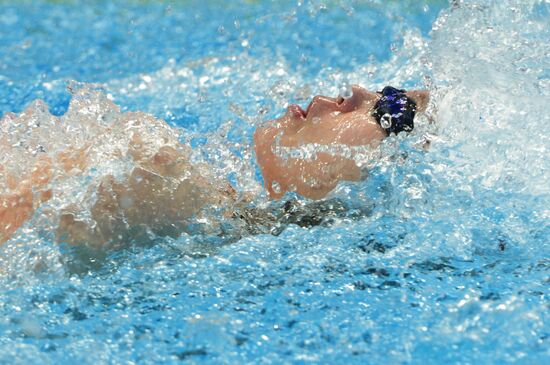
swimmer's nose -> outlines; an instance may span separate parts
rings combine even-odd
[[[294,117],[303,119],[306,115],[306,113],[299,105],[295,104],[292,104],[288,106],[288,112]]]
[[[343,100],[339,105],[342,112],[348,112],[363,107],[371,108],[379,97],[379,95],[375,93],[370,92],[358,85],[352,85],[352,96]]]

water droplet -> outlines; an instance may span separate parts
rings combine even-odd
[[[268,113],[270,109],[268,109],[270,108],[266,106],[262,106],[258,109],[257,113],[260,115],[264,115]]]
[[[271,187],[273,191],[277,194],[280,194],[281,192],[281,187],[279,183],[280,182],[274,181],[271,182]]]
[[[298,101],[303,101],[307,100],[311,98],[311,93],[312,93],[310,85],[307,84],[297,89],[295,93],[294,98]]]
[[[351,86],[349,83],[344,83],[339,89],[339,95],[345,98],[351,97],[353,93]]]

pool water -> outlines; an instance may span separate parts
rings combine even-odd
[[[414,133],[385,140],[365,182],[342,184],[329,196],[367,214],[337,217],[314,227],[290,225],[278,235],[262,234],[245,236],[230,243],[213,236],[183,234],[177,239],[158,237],[152,245],[135,245],[90,259],[85,266],[76,251],[52,242],[51,225],[39,212],[0,249],[0,364],[248,363],[330,363],[355,364],[448,363],[541,364],[550,362],[550,112],[550,2],[541,0],[365,1],[103,1],[7,1],[0,1],[0,105],[0,130],[26,108],[43,124],[58,115],[69,125],[83,122],[70,113],[69,103],[101,109],[113,101],[124,111],[144,111],[164,120],[193,147],[196,161],[206,161],[240,191],[258,191],[258,205],[267,201],[251,148],[252,133],[257,125],[280,114],[291,101],[304,105],[314,94],[348,95],[352,83],[378,90],[386,84],[431,90],[430,116],[419,118]],[[15,150],[0,156],[1,164],[29,162]],[[40,137],[52,148],[66,142],[48,131]],[[86,190],[86,181],[72,181],[69,191]],[[99,160],[97,172],[115,166]],[[419,146],[427,137],[431,142],[428,152]],[[34,102],[42,98],[49,107]]]

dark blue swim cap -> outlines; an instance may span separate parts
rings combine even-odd
[[[380,93],[382,95],[375,105],[372,114],[383,129],[389,134],[394,133],[396,134],[402,131],[412,131],[414,127],[414,118],[416,110],[416,103],[411,99],[407,97],[404,90],[397,89],[387,85]]]

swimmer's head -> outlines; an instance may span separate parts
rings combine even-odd
[[[424,111],[428,100],[428,91],[419,91],[405,92],[395,89],[385,89],[386,99],[384,94],[370,92],[359,86],[352,86],[353,93],[349,98],[337,97],[315,96],[307,108],[303,109],[297,105],[290,105],[284,115],[258,128],[254,135],[256,156],[262,172],[266,188],[273,198],[281,197],[287,191],[292,191],[309,198],[318,199],[326,195],[342,180],[360,180],[363,173],[352,157],[334,152],[336,147],[350,148],[371,146],[375,147],[392,132],[396,133],[402,130],[412,130],[412,125],[408,126],[416,111]],[[385,111],[395,118],[395,126],[388,125],[382,126],[375,115],[375,110]],[[295,159],[291,153],[290,158],[280,152],[289,150],[297,151]],[[403,118],[398,113],[408,112],[408,118]],[[392,90],[396,90],[398,97],[389,98],[393,95]],[[396,106],[405,109],[395,111]]]

